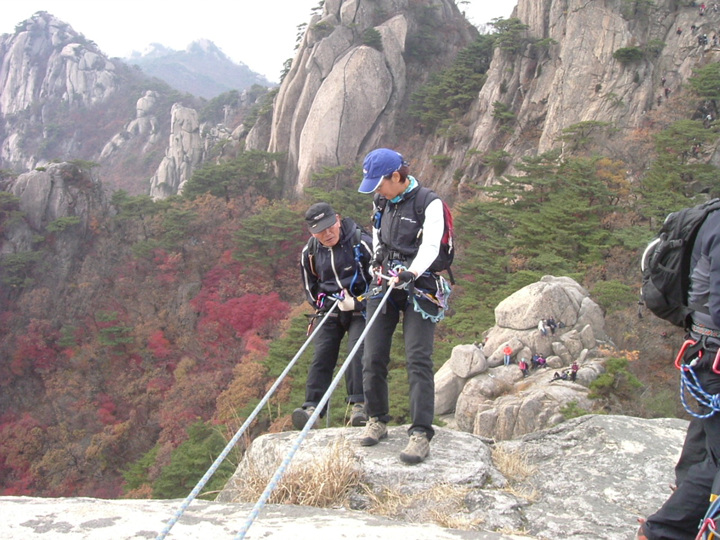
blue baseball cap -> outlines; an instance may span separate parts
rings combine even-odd
[[[391,175],[403,166],[408,164],[404,160],[402,155],[393,150],[385,148],[380,148],[372,151],[365,157],[363,165],[363,179],[358,191],[361,193],[372,193],[376,190],[383,178]]]

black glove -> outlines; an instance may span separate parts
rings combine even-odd
[[[397,274],[398,283],[410,283],[414,281],[416,277],[414,273],[408,270],[404,270]]]

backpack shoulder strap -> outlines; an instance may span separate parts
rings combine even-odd
[[[385,208],[387,203],[387,198],[384,197],[378,193],[375,193],[373,200],[375,206],[378,210],[382,212]]]
[[[317,277],[318,274],[315,268],[314,259],[318,246],[318,240],[313,236],[308,240],[307,245],[307,249],[309,265],[309,269],[311,273]]]
[[[414,205],[415,213],[419,216],[423,215],[428,204],[439,197],[434,191],[424,186],[420,186],[416,195],[414,199]]]

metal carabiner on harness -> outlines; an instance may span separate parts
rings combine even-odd
[[[682,371],[696,366],[703,354],[702,343],[698,340],[694,340],[687,338],[684,342],[677,355],[674,364],[677,369]],[[691,362],[686,362],[686,355],[688,352],[692,358]]]
[[[703,340],[686,339],[679,351],[675,360],[675,366],[677,369],[687,371],[688,369],[696,367],[698,363],[702,360],[705,346]],[[720,374],[720,349],[717,350],[711,366],[712,371],[716,374]],[[693,358],[688,362],[686,362],[686,354],[688,358]]]

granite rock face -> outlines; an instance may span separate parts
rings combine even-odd
[[[287,157],[281,168],[284,177],[293,180],[295,192],[301,192],[311,181],[312,174],[321,172],[322,168],[354,165],[366,152],[395,139],[395,129],[401,104],[408,99],[408,56],[419,52],[408,48],[410,40],[417,33],[431,9],[434,29],[443,33],[432,56],[436,63],[449,62],[459,50],[470,44],[477,32],[463,17],[452,0],[410,2],[406,0],[380,0],[373,2],[354,0],[334,0],[325,2],[322,14],[313,17],[292,63],[292,67],[281,85],[274,107],[268,147],[258,149],[286,153]],[[264,140],[263,137],[248,136],[249,140]],[[373,35],[380,41],[374,43],[367,38]]]
[[[248,464],[242,462],[216,502],[193,500],[171,530],[167,538],[232,538],[251,520],[247,538],[291,538],[307,540],[346,538],[384,539],[388,538],[501,540],[505,539],[628,540],[637,528],[636,518],[647,515],[657,509],[669,495],[668,484],[673,481],[673,471],[688,422],[676,419],[642,419],[620,416],[591,415],[570,420],[558,426],[494,445],[487,439],[438,427],[427,461],[417,466],[407,466],[397,458],[407,439],[405,427],[391,427],[388,439],[369,449],[356,444],[362,428],[337,428],[314,430],[300,446],[291,464],[310,464],[323,457],[324,450],[339,439],[355,452],[362,479],[370,491],[392,487],[396,493],[421,495],[441,483],[464,488],[465,494],[455,513],[447,513],[442,502],[421,501],[393,520],[350,509],[325,509],[288,505],[266,505],[255,520],[250,519],[254,502],[231,502]],[[181,507],[182,501],[73,499],[43,499],[28,497],[0,497],[0,536],[4,539],[48,538],[57,539],[155,538]],[[296,431],[263,436],[254,441],[247,454],[271,475],[300,434]],[[522,464],[516,478],[504,477],[490,457],[492,451],[516,459]],[[442,528],[432,522],[433,510],[444,510],[447,522],[463,523],[468,530]],[[357,507],[362,506],[363,497],[349,497]]]

